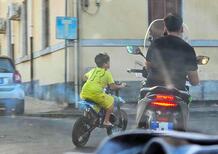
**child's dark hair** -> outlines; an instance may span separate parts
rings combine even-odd
[[[105,53],[104,54],[102,53],[98,53],[100,54],[96,55],[95,60],[95,62],[98,67],[102,67],[103,65],[104,64],[110,61],[110,57]]]

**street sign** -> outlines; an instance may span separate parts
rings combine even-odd
[[[73,17],[56,17],[56,38],[59,39],[77,39],[77,18]]]

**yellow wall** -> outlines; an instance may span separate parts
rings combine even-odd
[[[6,39],[6,35],[4,34],[0,34],[0,38],[1,50],[1,55],[7,55],[7,45],[6,42],[7,44]],[[7,6],[7,0],[0,0],[0,17],[6,19],[6,14],[7,16],[6,11],[7,13],[7,7],[4,6]]]
[[[33,68],[34,66],[34,80],[39,80],[39,84],[42,85],[52,84],[57,83],[63,83],[64,79],[64,55],[63,50],[38,58],[34,59]],[[16,66],[22,77],[22,81],[25,82],[31,81],[30,80],[30,62],[25,62],[20,64],[19,64]]]
[[[144,35],[145,28],[147,28],[147,0],[136,0],[138,1],[130,0],[102,0],[102,1],[99,12],[95,15],[91,16],[83,12],[81,14],[81,28],[80,26],[81,34],[81,38],[88,39],[92,38],[97,39],[109,39],[107,38],[114,39],[121,38],[125,39],[130,38],[134,39],[135,38],[140,38],[141,39]],[[94,4],[95,0],[91,0],[90,4],[92,5],[88,11],[91,12],[95,12],[96,8]]]
[[[50,22],[49,20],[50,24],[50,45],[53,45],[62,41],[64,40],[57,40],[56,37],[56,17],[59,16],[65,16],[65,5],[64,1],[56,0],[50,0],[50,6],[49,4],[50,9],[49,7],[50,11],[49,10],[50,18]]]
[[[24,62],[24,63],[16,65],[16,69],[18,70],[21,75],[22,79],[22,82],[29,82],[30,80],[30,62]]]
[[[1,51],[1,55],[5,55],[6,57],[7,53],[7,44],[5,35],[1,34],[0,33],[0,37]]]
[[[21,38],[22,40],[21,35],[21,23],[18,21],[12,21],[12,23],[11,23],[13,26],[12,30],[13,32],[12,31],[13,35],[14,45],[15,57],[20,58],[18,57],[22,57],[21,44]]]
[[[217,58],[218,60],[218,52],[217,54],[218,48],[195,48],[197,56],[198,55],[205,55],[210,57],[209,63],[206,65],[199,65],[199,76],[201,80],[218,80],[218,73],[217,69],[218,63]]]
[[[15,45],[14,48],[15,46],[15,57],[21,57],[21,49],[20,51],[21,43],[21,36],[20,31],[21,29],[20,24],[21,26],[20,21],[12,21],[11,23],[12,27],[13,41]],[[22,4],[23,0],[10,0],[12,1],[6,0],[0,0],[0,17],[7,19],[5,18],[7,18],[8,6],[10,3],[11,2],[18,3]],[[6,34],[0,34],[2,48],[3,52],[0,54],[5,55],[9,54],[7,52],[7,41]]]
[[[45,84],[62,83],[63,83],[64,79],[64,57],[63,50],[61,51],[56,52],[52,54],[51,54],[38,58],[34,60],[34,80],[39,80],[41,85]]]
[[[90,48],[86,47],[87,48],[82,48],[81,53],[81,57],[80,61],[81,63],[80,72],[81,70],[81,75],[84,74],[88,67],[95,67],[94,58],[98,53],[102,52],[106,52],[110,55],[111,59],[111,66],[110,71],[111,71],[113,75],[115,80],[127,80],[131,81],[138,80],[142,80],[142,78],[141,77],[137,77],[135,74],[129,73],[128,74],[126,70],[129,68],[141,68],[139,65],[135,64],[135,61],[139,61],[144,64],[144,60],[141,56],[133,55],[129,55],[124,47],[116,48],[118,47],[108,47],[102,48],[94,47]],[[196,52],[196,55],[202,55],[209,56],[210,58],[210,62],[206,65],[199,65],[199,69],[198,69],[200,80],[217,80],[218,78],[218,72],[213,70],[217,70],[217,58],[218,60],[217,48],[195,48]]]
[[[137,56],[128,54],[125,47],[104,47],[99,48],[97,47],[87,48],[87,47],[81,49],[81,60],[80,58],[81,65],[80,72],[81,70],[81,75],[84,74],[88,67],[94,67],[96,66],[94,60],[95,56],[99,53],[102,52],[106,52],[110,57],[110,70],[112,73],[115,80],[137,80],[137,79],[141,80],[143,78],[138,78],[133,74],[127,73],[127,69],[130,68],[140,68],[141,70],[141,67],[135,64],[135,61],[139,61],[143,64],[144,64],[144,60],[141,56]]]
[[[218,5],[217,0],[184,0],[184,6],[183,10],[184,14],[184,21],[188,26],[190,30],[190,37],[193,39],[217,39],[218,37],[218,27],[217,29],[218,21]]]
[[[80,30],[80,39],[144,39],[145,31],[148,26],[147,20],[148,22],[147,0],[102,0],[99,12],[95,15],[91,16],[81,11]],[[205,1],[207,0],[184,0],[183,12],[184,14],[184,21],[188,26],[190,30],[189,38],[194,39],[218,39],[218,31],[217,27],[218,23],[217,19],[218,15],[217,11],[218,5],[215,0]],[[141,80],[141,78],[136,78],[134,74],[130,74],[126,72],[127,68],[138,68],[134,61],[145,61],[139,56],[133,56],[127,54],[125,47],[81,47],[80,52],[80,70],[81,74],[85,72],[86,68],[95,66],[94,61],[94,56],[100,52],[107,52],[111,57],[111,71],[115,80]],[[59,51],[39,57],[34,60],[34,79],[39,80],[41,85],[64,82],[64,49]],[[217,56],[217,47],[213,47],[209,48],[196,48],[197,55],[202,54],[207,55],[212,58],[207,66],[199,66],[200,78],[203,80],[218,80],[218,75],[215,70],[218,62],[216,62]],[[56,29],[55,24],[57,16],[64,16],[65,12],[65,6],[64,1],[56,0],[50,0],[49,6],[50,22],[50,46],[65,41],[56,39]],[[32,10],[33,24],[34,51],[41,51],[41,0],[33,0],[33,6]],[[21,40],[20,31],[21,23],[18,21],[13,21],[15,36],[14,34],[15,44],[15,54],[16,58],[20,58],[22,53],[20,49]],[[30,81],[30,62],[24,62],[17,65],[17,68],[20,72],[24,81]],[[68,52],[68,66],[69,74],[68,79],[72,81],[74,73],[74,65],[73,48],[70,48]],[[6,17],[7,11],[7,4],[9,0],[0,0],[0,17]],[[5,55],[7,55],[6,49],[7,45],[6,35],[0,34],[0,42]],[[95,3],[94,5],[95,0],[90,0],[89,12],[94,12],[96,8]],[[73,0],[68,0],[69,1],[68,10],[73,8]],[[22,2],[22,0],[10,0],[16,2]],[[71,10],[68,14],[73,15],[73,11]]]
[[[7,1],[9,0],[0,0],[0,17],[4,17],[5,18],[6,17],[7,7],[4,6],[7,6]]]
[[[32,0],[32,13],[33,29],[32,28],[33,36],[33,47],[34,51],[38,51],[41,50],[41,40],[40,42],[41,38],[41,10],[40,12],[41,8],[40,10],[41,6],[41,0]]]
[[[187,0],[189,1],[184,0],[184,6],[183,10],[184,14],[184,22],[188,25],[189,29],[189,38],[192,39],[214,40],[218,40],[218,27],[217,29],[218,21],[218,11],[217,13],[218,5],[217,0],[212,0],[208,1],[202,0]],[[217,62],[218,54],[218,47],[205,47],[201,48],[195,48],[197,55],[206,55],[210,57],[210,59],[209,63],[205,66],[199,66],[199,75],[201,80],[218,80],[218,75],[217,71],[214,71],[217,69],[218,61]]]

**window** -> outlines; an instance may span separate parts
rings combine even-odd
[[[159,18],[163,18],[165,16],[169,13],[175,13],[181,15],[182,15],[182,0],[148,0],[149,14],[148,12],[149,16],[149,23],[150,23],[154,20]]]
[[[42,0],[42,49],[43,49],[49,46],[49,0]]]
[[[160,19],[164,17],[169,13],[175,13],[181,15],[182,15],[182,0],[148,0],[148,19],[149,25],[153,20],[158,19]],[[160,36],[159,32],[160,33],[162,33],[163,25],[163,23],[159,22],[154,25],[154,29],[152,29],[152,34],[155,39],[156,37],[154,36]]]

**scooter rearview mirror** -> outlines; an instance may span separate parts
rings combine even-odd
[[[141,51],[139,47],[135,46],[127,46],[126,48],[128,53],[131,54],[137,55],[140,54]]]
[[[137,46],[127,46],[126,48],[128,53],[130,54],[139,55],[140,55],[145,58],[145,57],[141,51],[141,49]]]
[[[209,61],[209,57],[205,56],[197,56],[197,64],[200,65],[206,65]]]

